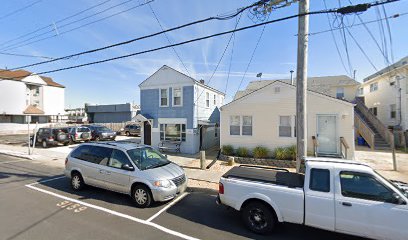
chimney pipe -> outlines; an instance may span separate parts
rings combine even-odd
[[[199,82],[202,84],[206,83],[205,82],[202,78]]]

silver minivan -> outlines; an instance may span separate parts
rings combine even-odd
[[[182,168],[169,160],[156,150],[149,146],[123,141],[111,142],[85,143],[75,148],[67,157],[65,163],[65,175],[70,178],[71,186],[74,190],[80,190],[86,185],[90,185],[130,195],[137,207],[148,207],[152,202],[157,201],[161,202],[170,200],[186,190],[187,182],[187,178]]]

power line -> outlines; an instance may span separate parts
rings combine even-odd
[[[59,20],[54,23],[56,24],[60,23],[77,16],[85,12],[93,9],[113,0],[105,0],[105,1],[98,4],[92,6],[74,14]],[[49,27],[53,27],[53,24],[50,24],[43,27],[41,27],[35,30],[25,34],[19,36],[13,39],[11,39],[7,41],[0,44],[0,46],[2,46],[6,44],[33,34],[42,30],[49,28]]]
[[[227,94],[228,85],[230,76],[231,69],[233,56],[235,44],[235,33],[233,33],[233,39],[231,51],[230,60],[228,71],[226,82],[226,84],[225,88],[224,93]]]
[[[38,73],[32,73],[28,75],[24,75],[11,78],[2,78],[8,80],[9,79],[13,80],[17,78],[25,77],[35,75],[39,75],[56,72],[88,66],[125,58],[152,52],[176,46],[178,46],[194,42],[219,36],[235,32],[237,32],[253,28],[270,24],[287,20],[307,15],[314,15],[326,13],[336,13],[334,12],[341,13],[345,8],[338,8],[336,9],[324,10],[308,12],[289,16],[267,21],[265,22],[251,25],[235,29],[201,37],[173,44],[151,49],[133,53],[116,57],[101,60],[68,67],[45,71]],[[397,1],[399,0],[388,0],[381,2],[375,2],[367,5],[371,6],[375,6]],[[349,8],[353,6],[348,6]]]
[[[48,59],[52,60],[54,58],[50,57],[36,55],[20,54],[14,53],[10,53],[0,52],[0,55],[5,55],[12,56],[23,57],[38,58]]]
[[[386,19],[386,24],[388,32],[390,44],[391,59],[394,64],[394,57],[393,48],[392,44],[393,45],[391,29],[388,19],[388,18],[384,4],[382,7],[385,19]]]
[[[253,58],[257,49],[263,35],[264,31],[266,27],[266,25],[264,25],[261,31],[260,36],[259,36],[255,46],[255,48],[254,48],[249,61],[246,68],[236,92],[238,92],[246,75],[251,63],[252,63]],[[270,14],[267,19],[268,22],[270,16]]]
[[[348,33],[355,43],[366,58],[371,65],[375,70],[375,71],[379,71],[378,70],[368,56],[364,50],[358,42],[354,37],[351,32],[347,27],[346,29]]]
[[[336,50],[340,59],[342,65],[346,73],[347,73],[347,69],[343,60],[343,58],[341,54],[338,46],[337,41],[335,37],[331,23],[331,21],[329,13],[325,16],[327,16],[329,27],[330,25],[330,30],[332,38],[336,48]],[[327,7],[326,0],[322,1],[324,2],[325,9],[329,9]],[[350,75],[348,76],[351,76],[351,73],[349,73]]]
[[[17,13],[22,11],[33,6],[38,3],[42,1],[43,0],[38,0],[28,5],[21,8],[15,10],[0,17],[0,20],[2,20],[13,15],[17,14]]]
[[[174,47],[172,47],[172,49],[180,62],[186,71],[186,72],[191,78],[191,75],[182,59]],[[161,23],[152,7],[150,3],[148,5],[151,10],[153,15],[158,23],[162,31],[164,31],[164,29]],[[173,44],[172,43],[169,38],[167,34],[168,33],[164,33],[164,35],[167,40],[169,44]]]
[[[22,69],[25,68],[45,64],[61,60],[70,59],[70,58],[100,51],[123,45],[125,45],[141,40],[149,38],[165,33],[173,31],[197,24],[202,23],[213,20],[227,20],[231,19],[235,17],[247,9],[257,5],[259,1],[248,6],[238,9],[235,13],[227,15],[220,15],[215,17],[211,17],[199,20],[185,24],[162,31],[147,35],[129,40],[110,45],[104,47],[98,48],[69,55],[53,59],[53,60],[44,61],[26,65],[12,68],[8,69],[10,70]]]
[[[54,28],[46,32],[35,35],[34,36],[29,38],[10,45],[2,48],[1,51],[8,51],[25,46],[41,41],[61,35],[81,28],[100,21],[105,20],[112,17],[123,13],[134,9],[147,4],[149,2],[153,1],[155,0],[150,0],[150,1],[143,3],[137,5],[128,9],[119,12],[85,24],[72,29],[68,30],[64,32],[54,34],[54,35],[31,41],[30,40],[46,35],[46,34],[54,32],[55,30]],[[84,17],[70,22],[62,25],[57,28],[61,29],[74,24],[83,21],[87,19],[106,12],[111,10],[115,8],[135,0],[128,0],[123,2],[122,2],[113,6],[111,6],[103,10]]]

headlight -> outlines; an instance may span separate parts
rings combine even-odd
[[[172,184],[171,183],[169,180],[159,180],[161,181],[156,181],[154,182],[154,186],[159,187],[167,188],[171,187]]]

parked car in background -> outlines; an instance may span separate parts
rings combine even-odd
[[[257,233],[268,233],[278,227],[278,222],[286,222],[305,225],[331,231],[376,239],[407,239],[408,233],[408,194],[405,188],[400,187],[401,183],[397,184],[389,181],[380,175],[367,165],[349,160],[312,158],[305,161],[306,171],[302,174],[289,172],[285,169],[276,169],[253,166],[242,166],[233,168],[222,176],[219,185],[219,195],[217,202],[231,207],[241,212],[243,221],[249,229]]]
[[[91,140],[99,141],[102,140],[115,140],[116,136],[116,132],[104,126],[98,125],[83,125],[84,127],[88,127],[91,131]]]
[[[139,125],[135,124],[129,124],[127,125],[123,128],[121,129],[120,134],[125,134],[126,136],[137,135],[135,136],[140,136],[140,129],[141,129]]]
[[[69,145],[69,136],[68,129],[66,128],[39,128],[36,135],[35,144],[42,144],[40,145],[44,148],[51,146],[59,145],[57,144]],[[34,140],[34,136],[30,136],[30,145],[33,145]]]
[[[74,143],[83,141],[87,142],[87,141],[91,140],[92,136],[91,135],[91,130],[87,127],[80,126],[78,127],[70,127],[69,130],[70,143]]]
[[[187,179],[183,169],[176,164],[168,160],[160,153],[149,146],[141,145],[123,141],[105,143],[101,142],[95,143],[86,143],[82,144],[71,152],[66,158],[64,174],[71,180],[71,187],[75,190],[81,190],[86,184],[130,195],[136,206],[142,208],[150,206],[155,201],[161,202],[170,200],[186,190],[187,184]]]

